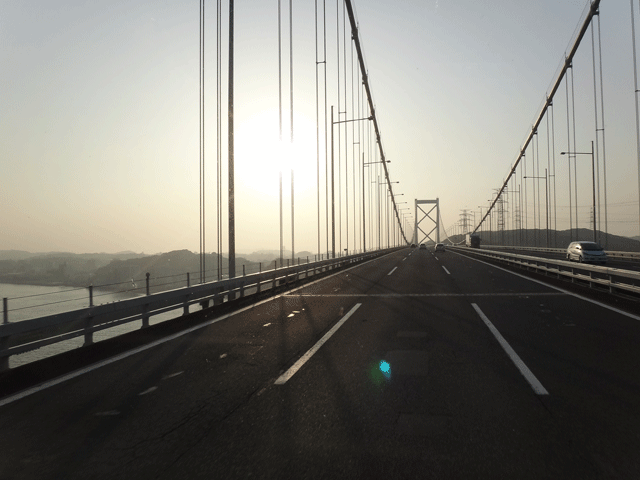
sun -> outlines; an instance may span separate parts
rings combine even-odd
[[[311,123],[306,119],[300,118],[295,120],[294,142],[290,141],[288,128],[283,134],[283,140],[279,139],[278,112],[268,110],[257,113],[244,120],[238,127],[235,139],[235,183],[258,193],[271,197],[279,196],[279,178],[281,171],[284,178],[290,178],[290,171],[294,172],[297,193],[304,193],[307,189],[316,188],[317,172],[316,132],[315,121]]]

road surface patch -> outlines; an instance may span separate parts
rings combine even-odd
[[[428,375],[428,352],[421,350],[394,350],[386,353],[383,358],[387,361],[390,366],[390,371],[391,375],[424,376]]]
[[[396,428],[396,433],[403,435],[424,436],[446,432],[451,422],[451,417],[442,415],[414,414],[408,414],[404,413],[399,416]]]
[[[423,338],[427,336],[427,333],[422,331],[400,331],[396,334],[398,338]]]

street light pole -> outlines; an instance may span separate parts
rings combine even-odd
[[[365,214],[365,185],[364,170],[365,166],[368,166],[373,164],[384,163],[390,163],[390,160],[374,162],[370,162],[364,163],[364,154],[363,152],[362,175],[362,179],[363,201],[363,251],[366,252],[366,237]]]
[[[373,116],[358,119],[342,120],[334,121],[334,116],[333,111],[334,107],[332,104],[331,109],[331,187],[332,209],[332,258],[335,258],[335,209],[334,176],[334,130],[333,126],[336,124],[368,120],[373,120]],[[364,194],[363,196],[363,203],[364,201]],[[364,160],[364,153],[363,158]]]
[[[596,212],[596,204],[595,173],[594,150],[594,143],[595,142],[591,141],[591,152],[561,152],[561,156],[566,154],[571,155],[591,155],[592,162],[592,181],[593,201],[592,205],[593,211],[593,241],[597,243]]]
[[[387,248],[391,247],[390,246],[390,222],[391,222],[390,218],[389,205],[389,196],[391,195],[387,195],[386,198],[385,212],[386,222],[387,244]],[[399,181],[391,182],[390,180],[389,182],[384,182],[379,184],[382,185],[389,185],[389,189],[390,187],[391,189],[390,184],[399,183]]]

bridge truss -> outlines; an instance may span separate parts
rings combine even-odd
[[[419,244],[428,239],[436,243],[440,243],[440,231],[439,224],[440,218],[439,201],[438,197],[434,200],[415,200],[415,213],[414,217],[415,221],[414,236],[414,243]],[[426,220],[428,226],[424,226],[427,229],[434,225],[428,232],[422,229],[419,225]],[[432,207],[426,211],[419,205],[432,205]],[[436,234],[436,239],[434,240],[431,236],[435,230]],[[419,219],[418,214],[418,209],[423,216]],[[431,216],[435,209],[435,219]]]

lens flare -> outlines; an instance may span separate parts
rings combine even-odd
[[[379,368],[380,370],[387,379],[389,379],[391,375],[391,367],[389,363],[387,361],[381,360],[379,364]]]

